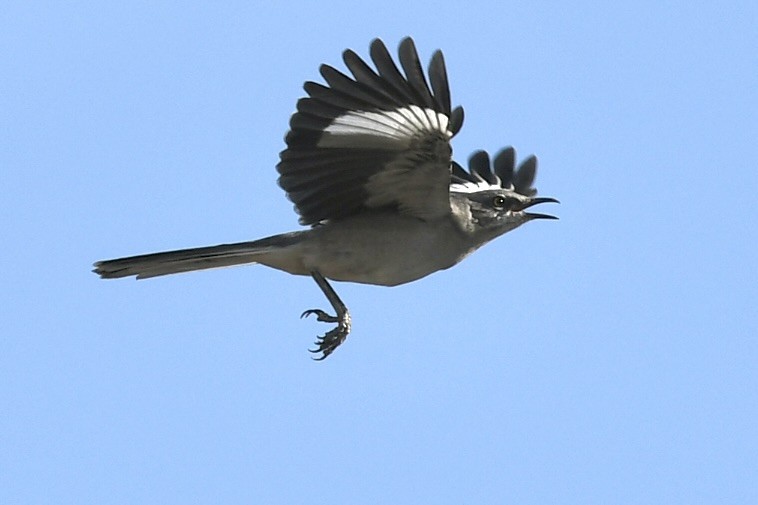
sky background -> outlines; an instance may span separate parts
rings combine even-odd
[[[0,261],[0,504],[250,503],[453,504],[470,503],[585,504],[758,503],[758,50],[758,9],[755,2],[424,2],[310,2],[5,2],[0,12]],[[195,273],[136,282],[100,280],[89,271],[94,260],[163,250],[253,239],[298,228],[296,216],[276,181],[275,165],[303,80],[317,80],[320,62],[341,66],[341,51],[349,47],[366,57],[371,39],[381,37],[392,50],[405,35],[413,35],[424,63],[438,47],[445,53],[454,103],[466,107],[466,123],[454,142],[454,156],[463,163],[474,149],[515,146],[520,157],[539,155],[539,191],[563,202],[549,208],[561,221],[535,222],[496,240],[451,270],[396,288],[335,284],[353,314],[353,333],[326,362],[314,363],[306,349],[326,325],[298,318],[303,309],[328,306],[315,282],[258,266]]]

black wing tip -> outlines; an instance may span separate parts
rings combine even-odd
[[[402,50],[411,50],[412,52],[417,54],[416,46],[414,41],[411,36],[404,36],[401,40],[398,47]]]
[[[382,39],[378,37],[372,40],[369,46],[370,50],[384,50],[388,52],[386,45]]]
[[[448,127],[451,132],[453,136],[457,134],[463,126],[464,118],[464,110],[462,106],[458,106],[452,110],[449,120]]]
[[[489,153],[484,150],[476,150],[470,156],[468,162],[468,172],[458,164],[454,163],[452,182],[454,184],[478,183],[485,181],[491,184],[495,184],[499,181],[500,186],[506,189],[510,189],[524,196],[533,196],[538,192],[533,185],[536,176],[538,161],[536,155],[531,155],[524,159],[517,167],[515,166],[516,152],[511,145],[500,150],[491,161]]]
[[[391,110],[400,105],[415,105],[432,108],[449,116],[449,128],[453,136],[459,131],[463,122],[463,112],[461,107],[452,108],[446,67],[443,52],[438,49],[434,51],[425,70],[421,64],[414,39],[410,36],[406,36],[399,42],[395,60],[383,40],[377,37],[370,42],[369,55],[374,64],[375,70],[352,49],[348,48],[342,52],[342,59],[353,77],[351,77],[328,64],[320,64],[319,72],[327,84],[319,86],[323,92],[350,96],[355,92],[359,97],[368,90],[378,94],[377,99],[384,99],[387,110]],[[329,100],[322,92],[317,98],[313,96],[314,83],[309,82],[303,87],[309,97],[322,100]],[[335,86],[334,80],[342,81],[343,86]]]

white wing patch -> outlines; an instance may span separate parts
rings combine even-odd
[[[494,184],[488,182],[476,173],[472,174],[477,180],[477,182],[464,182],[466,183],[453,182],[450,187],[450,190],[459,193],[471,193],[488,190],[499,190],[503,189],[510,190],[515,190],[512,184],[505,187],[501,185],[502,181],[498,176],[493,174],[496,180]]]
[[[448,129],[449,119],[447,115],[427,108],[421,108],[415,104],[391,111],[350,111],[336,118],[323,130],[322,135],[318,143],[318,147],[381,148],[391,150],[400,150],[407,149],[413,139],[421,135],[437,132],[441,133],[448,139],[452,137],[452,133]]]

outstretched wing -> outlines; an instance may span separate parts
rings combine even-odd
[[[399,58],[403,73],[396,66],[382,41],[377,39],[372,42],[370,52],[376,71],[351,50],[343,52],[343,58],[352,78],[327,65],[321,65],[320,72],[327,85],[307,81],[303,87],[309,96],[299,100],[286,137],[287,148],[280,153],[279,183],[295,206],[303,225],[338,219],[368,210],[390,209],[425,219],[430,219],[450,212],[451,153],[450,140],[463,124],[463,109],[451,110],[450,96],[444,60],[441,51],[434,52],[428,71],[430,88],[424,75],[413,40],[406,37],[399,46]]]
[[[514,147],[508,147],[498,152],[491,165],[489,154],[482,150],[473,152],[469,159],[469,171],[464,170],[458,163],[453,162],[452,166],[451,191],[458,192],[474,192],[483,190],[504,188],[526,196],[534,196],[537,192],[533,185],[536,176],[537,158],[533,155],[522,161],[516,169],[515,163],[516,155]]]

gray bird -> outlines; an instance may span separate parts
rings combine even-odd
[[[526,212],[529,207],[557,199],[535,196],[536,157],[532,156],[515,166],[515,150],[509,147],[499,152],[492,161],[484,150],[470,156],[468,172],[453,160],[450,141],[463,125],[463,108],[452,109],[443,53],[435,51],[428,68],[429,88],[412,38],[405,38],[399,45],[400,72],[382,41],[374,40],[369,49],[375,70],[349,49],[342,56],[352,78],[325,64],[319,68],[326,85],[306,81],[304,88],[308,96],[298,101],[277,167],[280,176],[278,181],[308,229],[281,234],[254,241],[157,253],[95,262],[93,271],[105,279],[134,276],[138,279],[197,270],[256,263],[297,275],[312,276],[337,314],[333,315],[319,309],[306,310],[301,317],[315,315],[319,321],[337,325],[316,340],[317,359],[325,359],[344,341],[351,329],[350,312],[326,279],[386,286],[402,285],[455,265],[485,243],[534,219],[558,219],[549,215]]]

